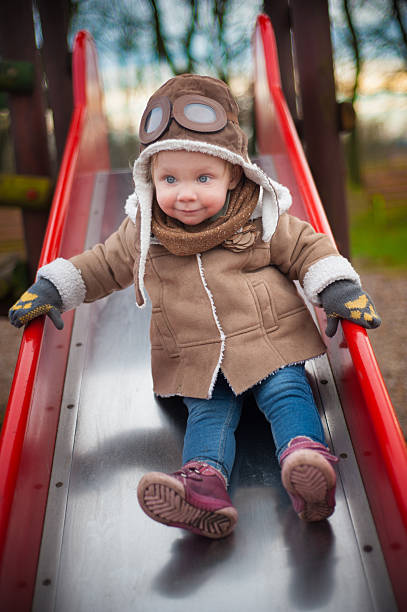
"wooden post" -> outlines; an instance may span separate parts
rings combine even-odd
[[[338,107],[336,102],[329,15],[327,0],[290,0],[290,7],[295,45],[296,64],[299,78],[303,119],[302,124],[307,159],[339,249],[342,254],[349,257],[348,217],[345,188],[345,168],[343,151],[339,135]]]
[[[265,0],[263,5],[264,11],[270,18],[276,38],[283,93],[286,100],[292,117],[298,129],[299,125],[299,120],[297,104],[297,98],[295,82],[295,75],[292,48],[291,31],[291,20],[289,6],[289,0]]]
[[[32,94],[9,93],[9,99],[11,118],[11,128],[13,137],[16,169],[18,173],[40,176],[50,176],[50,165],[45,118],[45,107],[43,98],[42,83],[43,77],[35,42],[32,7],[32,0],[13,0],[13,2],[5,2],[1,4],[0,33],[0,51],[5,60],[15,60],[28,61],[34,63],[36,76],[34,88]],[[49,211],[40,211],[24,210],[23,215],[23,220],[27,257],[30,276],[34,278],[40,254]]]
[[[43,64],[47,79],[48,102],[53,114],[54,128],[58,168],[61,162],[73,108],[72,90],[71,59],[67,41],[69,22],[69,0],[37,0],[37,6],[40,14],[43,37],[43,42],[41,53]]]

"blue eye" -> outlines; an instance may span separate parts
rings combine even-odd
[[[200,177],[199,175],[198,181],[201,183],[207,183],[209,181],[209,177],[206,175],[201,175]]]
[[[170,184],[173,184],[175,181],[176,180],[175,177],[174,177],[170,175],[170,176],[165,177],[165,181]]]

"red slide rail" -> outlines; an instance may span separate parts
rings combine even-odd
[[[33,590],[52,465],[54,447],[73,320],[73,312],[64,314],[64,331],[58,332],[43,318],[35,320],[26,328],[22,340],[0,442],[0,610],[31,610]],[[68,257],[83,249],[87,224],[87,219],[95,171],[109,168],[107,133],[102,105],[102,92],[98,72],[96,50],[92,37],[86,32],[79,32],[75,40],[73,54],[73,75],[74,109],[58,179],[39,265],[43,265],[59,256]],[[54,381],[51,389],[46,380]],[[75,232],[69,232],[69,227],[75,227]]]
[[[329,357],[348,427],[396,597],[401,609],[407,609],[407,468],[407,447],[365,329],[345,321],[333,340],[325,337]],[[255,98],[258,148],[261,155],[272,154],[280,181],[290,187],[294,197],[294,212],[311,222],[316,230],[332,236],[328,222],[282,92],[275,38],[269,18],[262,14],[257,21],[254,39],[255,67]],[[325,329],[325,321],[320,310],[317,314],[320,321],[321,329]]]

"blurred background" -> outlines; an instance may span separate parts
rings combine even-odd
[[[290,5],[289,0],[250,1],[236,0],[138,0],[56,0],[51,3],[44,0],[3,1],[0,36],[0,419],[5,409],[22,332],[9,325],[6,312],[33,278],[72,110],[70,51],[76,31],[87,28],[96,40],[105,95],[105,108],[108,120],[112,168],[130,167],[138,153],[138,124],[149,95],[174,73],[195,72],[219,77],[229,83],[239,103],[243,126],[249,138],[251,153],[256,155],[253,125],[251,39],[256,17],[261,11],[275,17]],[[341,147],[346,165],[346,196],[342,210],[350,245],[342,251],[350,256],[383,319],[383,326],[369,335],[405,435],[407,431],[407,378],[404,374],[407,354],[407,329],[405,322],[407,295],[407,0],[308,0],[306,5],[314,10],[327,8],[331,41]],[[298,100],[292,110],[298,132],[302,137],[302,108]],[[294,72],[294,90],[298,85],[298,75]],[[332,159],[332,172],[340,172]],[[297,53],[293,39],[292,52]]]

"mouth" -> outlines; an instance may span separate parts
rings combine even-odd
[[[193,215],[202,211],[202,209],[196,209],[194,210],[180,210],[179,212],[184,215]]]

